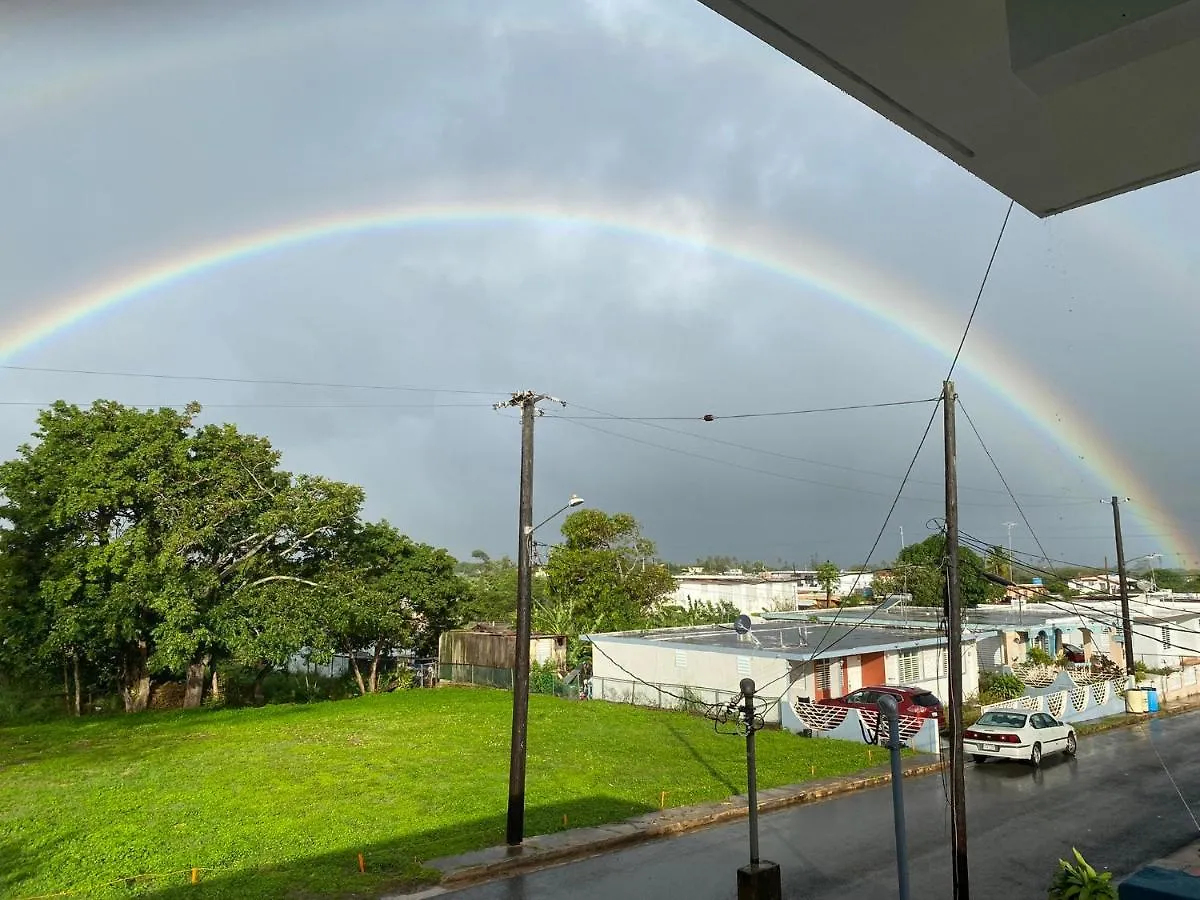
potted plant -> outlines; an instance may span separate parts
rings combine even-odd
[[[1047,900],[1118,900],[1117,888],[1111,883],[1112,873],[1108,872],[1098,873],[1082,856],[1077,849],[1073,848],[1075,864],[1059,859],[1059,868],[1048,890]]]

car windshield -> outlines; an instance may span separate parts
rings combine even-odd
[[[1013,712],[989,712],[980,717],[975,725],[982,726],[1021,728],[1025,726],[1027,718],[1025,714]]]

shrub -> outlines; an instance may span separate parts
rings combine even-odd
[[[987,705],[1017,698],[1025,694],[1025,683],[1015,675],[1007,673],[981,672],[979,679],[979,700],[982,705]]]
[[[1099,873],[1087,863],[1077,849],[1073,848],[1073,853],[1076,863],[1072,864],[1065,860],[1059,860],[1059,869],[1052,881],[1047,894],[1047,900],[1117,900],[1118,894],[1115,886],[1111,884],[1112,873],[1108,872]]]
[[[530,693],[547,694],[555,694],[559,680],[556,666],[551,660],[544,663],[532,663],[530,669]]]
[[[1026,658],[1031,664],[1048,667],[1053,666],[1055,662],[1048,652],[1040,647],[1036,646],[1032,646],[1027,649]]]

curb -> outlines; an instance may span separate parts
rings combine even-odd
[[[1085,737],[1110,731],[1139,725],[1160,718],[1171,718],[1200,710],[1200,701],[1189,703],[1185,702],[1169,707],[1164,707],[1153,713],[1123,713],[1108,720],[1099,720],[1094,727],[1083,733],[1079,737]],[[1085,726],[1089,723],[1079,723]]]
[[[617,823],[569,830],[526,839],[521,847],[494,847],[457,856],[428,861],[425,866],[443,874],[438,885],[441,889],[460,888],[488,880],[594,856],[624,847],[744,818],[749,814],[746,795],[739,795],[722,802],[649,813]],[[881,765],[852,776],[840,776],[759,791],[759,811],[764,813],[821,801],[833,797],[891,783],[890,768]],[[923,762],[916,760],[905,764],[904,777],[918,777],[941,771],[946,765],[945,761]],[[441,892],[436,889],[424,891],[423,897]]]

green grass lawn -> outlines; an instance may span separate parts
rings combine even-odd
[[[25,898],[75,890],[86,897],[249,898],[368,897],[430,877],[424,860],[504,843],[511,694],[483,689],[442,688],[312,705],[68,720],[41,725],[0,728],[0,897]],[[599,702],[572,702],[534,695],[530,712],[527,835],[614,821],[658,808],[664,790],[668,807],[718,800],[745,791],[744,739],[715,734],[710,722],[695,717]],[[768,731],[758,735],[759,785],[765,788],[867,767],[867,746]],[[120,879],[144,874],[162,875],[131,884]],[[201,868],[199,885],[189,884],[191,868]],[[359,873],[357,854],[363,853],[367,872]]]

